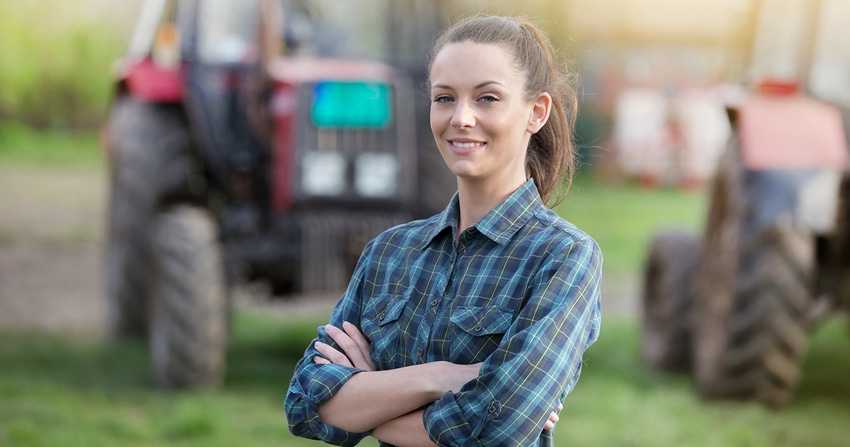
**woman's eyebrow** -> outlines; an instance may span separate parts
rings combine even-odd
[[[504,87],[506,86],[502,83],[498,81],[492,80],[488,80],[490,81],[485,81],[479,84],[474,87],[474,90],[477,90],[486,87],[490,85],[496,85]]]
[[[503,87],[506,85],[501,82],[493,80],[489,80],[480,83],[474,86],[473,90],[481,89],[490,85],[497,85]],[[439,89],[454,90],[451,86],[443,84],[433,84],[432,87],[434,89]]]

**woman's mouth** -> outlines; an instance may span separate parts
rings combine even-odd
[[[483,147],[487,144],[483,142],[465,141],[459,141],[449,140],[450,145],[452,150],[457,153],[462,154],[468,154],[476,151]]]

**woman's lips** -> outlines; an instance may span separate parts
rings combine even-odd
[[[472,153],[477,151],[484,147],[486,143],[478,141],[453,140],[449,140],[449,145],[453,152],[463,155]]]

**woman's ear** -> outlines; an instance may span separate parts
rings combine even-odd
[[[552,103],[552,98],[550,94],[546,92],[543,92],[531,103],[532,107],[532,112],[527,129],[529,133],[534,134],[536,133],[544,126],[548,119],[551,111]]]

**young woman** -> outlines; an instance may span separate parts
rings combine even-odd
[[[296,368],[284,405],[292,433],[338,445],[355,445],[368,434],[391,446],[523,446],[552,445],[552,433],[563,401],[579,379],[583,351],[598,338],[600,322],[600,281],[602,254],[593,239],[544,206],[565,178],[570,179],[574,165],[570,134],[576,99],[566,80],[553,63],[552,51],[545,37],[528,22],[502,17],[480,17],[461,22],[442,35],[435,44],[430,63],[431,125],[436,142],[449,169],[457,176],[458,192],[441,215],[389,229],[366,246],[346,292]]]

